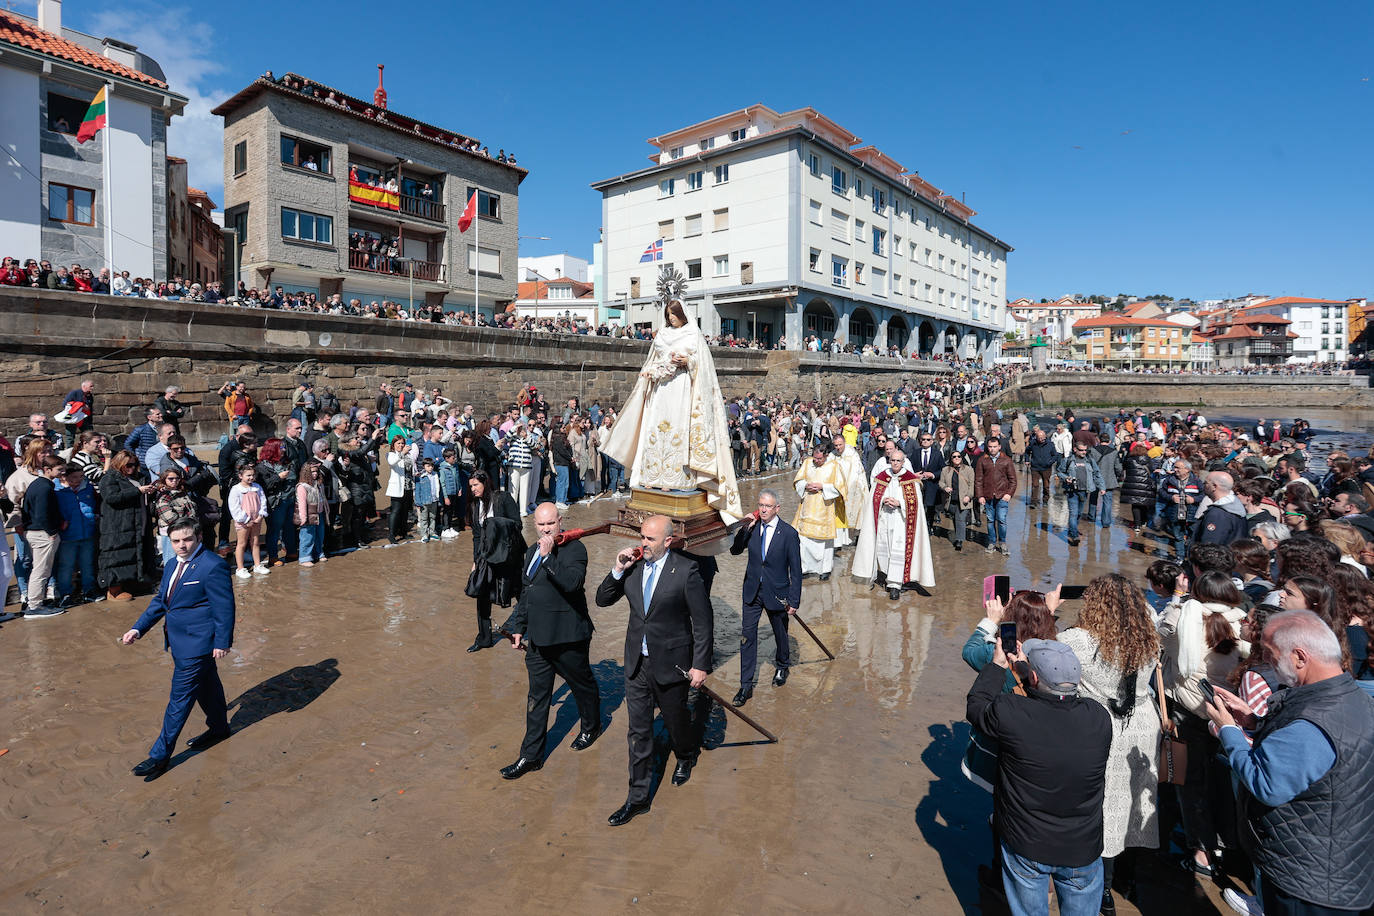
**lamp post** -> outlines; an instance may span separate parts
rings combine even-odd
[[[536,277],[535,284],[535,288],[533,317],[537,320],[539,316],[538,308],[539,298],[539,281],[542,280],[547,284],[549,280],[537,271],[527,267],[525,269],[527,273],[532,274]]]

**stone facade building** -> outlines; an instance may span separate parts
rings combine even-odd
[[[485,154],[472,138],[389,110],[381,83],[370,102],[290,72],[277,78],[270,71],[213,110],[224,118],[225,226],[238,234],[239,279],[250,288],[283,288],[370,302],[383,299],[471,311],[476,300],[487,314],[516,299],[519,186],[527,171]],[[474,190],[478,195],[478,217],[466,233],[459,232],[457,221]]]
[[[38,0],[37,20],[0,9],[0,98],[4,98],[4,169],[0,171],[0,252],[20,258],[48,259],[55,266],[76,262],[92,269],[128,270],[131,275],[159,279],[166,277],[166,139],[169,120],[182,112],[188,100],[170,89],[159,65],[135,47],[113,38],[97,38],[62,26],[60,0]],[[77,143],[76,136],[89,106],[103,87],[106,91],[107,126],[86,143]]]

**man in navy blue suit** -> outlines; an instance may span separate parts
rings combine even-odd
[[[151,749],[148,758],[133,768],[133,774],[153,780],[167,770],[174,745],[196,702],[206,715],[208,731],[187,743],[192,751],[207,748],[229,736],[226,699],[214,661],[227,655],[232,644],[235,619],[235,602],[229,565],[215,553],[202,547],[198,523],[188,520],[173,524],[168,533],[176,555],[176,562],[167,564],[160,587],[136,625],[121,637],[122,644],[131,645],[165,617],[165,647],[170,650],[175,665],[170,696],[161,733]]]
[[[799,536],[797,530],[778,517],[778,497],[775,491],[766,488],[759,493],[756,518],[751,515],[738,530],[729,552],[735,556],[748,549],[748,559],[742,593],[741,686],[731,703],[740,708],[752,697],[755,680],[759,620],[766,610],[773,631],[776,645],[774,687],[786,684],[790,662],[788,634],[789,617],[798,610],[801,597],[802,568]]]

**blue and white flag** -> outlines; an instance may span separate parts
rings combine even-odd
[[[640,259],[640,263],[659,261],[663,260],[663,245],[664,241],[661,237],[648,246],[645,250]]]

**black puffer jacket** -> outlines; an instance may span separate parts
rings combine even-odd
[[[136,481],[112,468],[99,480],[98,489],[102,502],[98,558],[98,579],[101,586],[108,588],[117,583],[132,583],[148,580],[150,568],[148,511]]]
[[[1125,472],[1121,492],[1122,502],[1133,505],[1154,505],[1156,496],[1153,473],[1153,462],[1145,455],[1133,455],[1125,459]]]

